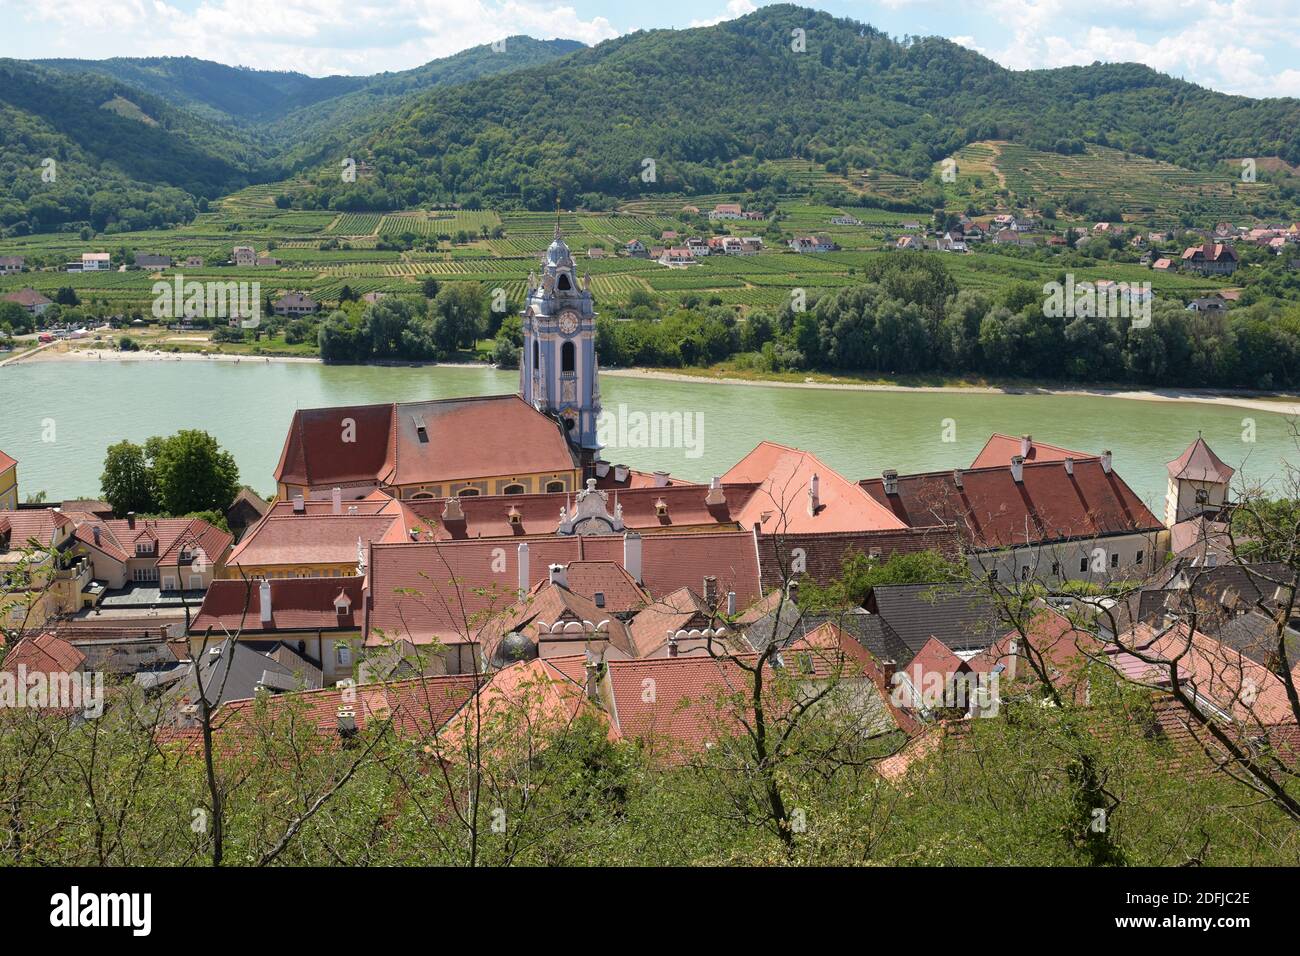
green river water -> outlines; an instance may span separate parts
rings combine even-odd
[[[1297,461],[1287,418],[1279,414],[1200,404],[1145,402],[1086,396],[844,391],[690,383],[604,376],[601,391],[607,413],[623,408],[633,436],[638,412],[679,413],[700,426],[689,447],[610,447],[606,459],[702,481],[724,471],[764,438],[810,450],[849,478],[876,476],[889,467],[905,472],[967,467],[991,432],[1032,433],[1038,439],[1085,451],[1113,450],[1116,469],[1158,515],[1163,513],[1166,462],[1177,456],[1200,432],[1221,457],[1254,481],[1266,482],[1282,474],[1282,460]],[[0,449],[18,459],[21,495],[44,489],[51,500],[97,494],[105,447],[122,438],[138,441],[185,427],[206,429],[237,457],[242,480],[266,495],[275,488],[272,475],[292,413],[299,408],[515,392],[518,374],[486,368],[415,368],[353,367],[246,360],[240,363],[179,361],[30,362],[0,369]],[[1254,442],[1243,440],[1243,419],[1254,420]]]

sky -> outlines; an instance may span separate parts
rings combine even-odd
[[[639,29],[699,27],[752,12],[764,0],[0,0],[0,56],[26,58],[185,55],[264,69],[290,69],[314,75],[361,74],[400,70],[510,35],[572,38],[591,44]],[[1213,89],[1252,96],[1300,96],[1300,0],[803,0],[803,4],[864,22],[895,36],[940,34],[1016,70],[1109,61],[1138,62]]]

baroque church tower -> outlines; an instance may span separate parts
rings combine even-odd
[[[529,276],[528,291],[522,316],[523,348],[520,361],[522,398],[540,411],[558,419],[566,429],[570,442],[592,458],[601,449],[596,437],[597,419],[601,411],[597,364],[595,319],[589,276],[579,283],[572,255],[557,224],[553,240],[541,260],[542,270],[540,278],[534,273]]]

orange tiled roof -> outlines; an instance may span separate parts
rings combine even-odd
[[[770,442],[762,442],[722,477],[724,483],[759,483],[760,489],[748,499],[738,515],[742,527],[749,528],[759,524],[763,533],[835,532],[897,529],[907,526],[887,508],[881,506],[854,483],[840,475],[811,453]],[[810,513],[809,491],[814,476],[818,479],[819,504],[815,515]]]
[[[971,464],[971,468],[1008,466],[1013,457],[1021,455],[1023,447],[1021,438],[995,432],[989,439]],[[1028,453],[1023,455],[1026,461],[1061,461],[1068,457],[1076,460],[1097,457],[1090,453],[1075,451],[1062,447],[1043,442],[1036,442],[1030,438]]]

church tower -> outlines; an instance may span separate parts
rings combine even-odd
[[[572,254],[564,241],[557,223],[553,240],[541,260],[542,272],[540,278],[534,273],[529,276],[528,291],[522,316],[523,348],[520,361],[521,397],[540,411],[558,419],[566,429],[570,442],[593,457],[600,447],[596,437],[598,417],[601,411],[597,364],[595,319],[589,276],[579,283]]]
[[[1221,460],[1199,436],[1180,457],[1167,464],[1168,478],[1165,521],[1168,526],[1201,516],[1214,520],[1221,520],[1222,514],[1228,504],[1229,489],[1235,470]]]

